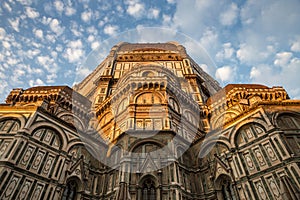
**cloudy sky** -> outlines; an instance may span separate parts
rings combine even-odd
[[[194,55],[205,50],[214,64],[205,63],[216,70],[209,70],[203,64],[204,68],[224,86],[229,83],[261,83],[268,86],[279,85],[284,86],[292,98],[300,98],[300,21],[300,0],[250,0],[246,1],[212,0],[153,0],[149,1],[133,0],[79,0],[75,1],[67,0],[42,1],[38,0],[2,0],[0,7],[0,99],[2,103],[12,88],[26,88],[38,85],[73,85],[77,77],[85,77],[95,66],[86,67],[86,59],[93,51],[101,48],[106,41],[110,41],[109,46],[113,46],[112,37],[117,38],[121,35],[134,31],[137,35],[129,42],[162,42],[173,40],[171,33],[179,33],[190,38],[192,42],[186,43],[188,52]],[[107,54],[104,49],[100,51],[102,57]],[[145,27],[156,27],[154,31],[149,30]]]

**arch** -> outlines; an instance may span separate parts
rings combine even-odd
[[[63,145],[63,140],[59,133],[54,129],[52,127],[46,126],[42,126],[33,130],[32,135],[35,139],[37,139],[46,144],[48,144],[48,145],[58,149],[61,149]]]
[[[108,162],[111,162],[109,163],[114,165],[120,163],[120,161],[122,157],[122,148],[121,148],[117,145],[115,145],[112,149],[108,159]]]
[[[169,104],[173,110],[174,110],[178,113],[180,114],[181,110],[180,111],[180,106],[177,100],[173,97],[169,97]]]
[[[212,141],[207,141],[207,143],[202,146],[198,154],[198,158],[206,158],[213,159],[214,159],[214,154],[221,155],[219,154],[224,153],[229,150],[230,145],[229,143],[225,141],[215,140],[210,140]],[[197,158],[198,162],[197,164],[200,165],[199,160]]]
[[[221,174],[215,179],[214,184],[217,191],[217,199],[220,200],[229,200],[236,199],[236,195],[232,184],[232,180],[230,176],[226,174]]]
[[[142,140],[142,139],[134,141],[129,149],[129,152],[133,152],[135,149],[141,145],[149,143],[156,144],[161,147],[161,148],[165,146],[163,143],[157,140],[148,138],[147,140]]]
[[[193,161],[195,160],[192,160],[190,154],[186,151],[189,150],[181,145],[178,145],[176,148],[176,156],[181,163],[183,163],[187,164],[192,162]]]
[[[26,121],[26,117],[24,115],[16,114],[5,114],[0,117],[0,121],[7,119],[15,119],[19,121],[20,123],[20,129],[24,127],[25,127]]]
[[[136,146],[132,151],[132,152],[137,153],[149,153],[161,148],[161,145],[158,144],[153,142],[143,142],[145,143],[141,143],[141,144]]]
[[[259,136],[259,135],[266,132],[266,130],[262,125],[255,122],[249,122],[251,123],[247,123],[240,127],[236,132],[234,136],[233,146],[238,147],[247,143],[249,142],[247,141],[251,141],[261,136]]]
[[[219,114],[215,115],[218,116],[218,117],[214,119],[212,124],[212,128],[219,128],[223,123],[223,125],[227,122],[231,120],[235,117],[239,115],[240,113],[239,111],[235,110],[230,110],[232,111],[227,111],[222,114],[218,115]]]
[[[68,150],[68,155],[70,155],[75,159],[79,159],[83,156],[85,162],[90,164],[92,166],[96,168],[99,168],[101,164],[96,156],[97,154],[94,150],[94,149],[90,147],[90,145],[80,143],[82,144],[78,144],[71,146]],[[101,151],[101,154],[106,155],[106,152]],[[98,158],[101,159],[103,158]]]
[[[291,111],[288,111],[284,112],[276,113],[273,119],[275,121],[273,121],[276,126],[282,129],[299,129],[300,127],[300,113],[295,112]]]
[[[119,114],[126,109],[126,108],[129,104],[129,101],[127,97],[126,97],[122,99],[118,104],[116,115]]]
[[[229,140],[231,145],[234,146],[235,146],[235,142],[236,136],[238,133],[238,132],[242,126],[249,124],[254,123],[258,125],[263,128],[263,130],[267,132],[267,131],[271,129],[272,127],[267,124],[268,123],[263,120],[258,118],[252,118],[248,119],[242,122],[234,127],[229,134]]]
[[[69,178],[68,178],[66,182],[66,185],[63,192],[62,193],[62,200],[76,200],[77,198],[78,192],[82,191],[83,190],[83,186],[81,181],[80,181],[78,177],[73,176]]]
[[[137,94],[134,98],[134,102],[137,104],[159,104],[163,103],[163,99],[164,99],[162,95],[158,92],[154,92],[150,91],[152,92],[144,92]]]
[[[132,69],[125,72],[118,82],[116,88],[118,88],[122,86],[125,82],[132,77],[141,77],[142,79],[143,73],[144,72],[153,71],[154,68],[155,70],[155,75],[157,76],[164,77],[168,77],[168,78],[170,81],[178,86],[179,86],[179,78],[169,69],[168,69],[164,66],[154,62],[150,63],[144,64],[137,64],[132,67]]]
[[[58,126],[55,124],[47,122],[35,122],[29,129],[29,133],[33,134],[35,130],[36,130],[43,127],[47,127],[54,130],[57,133],[61,140],[61,150],[66,151],[67,149],[68,140],[66,135],[62,128]]]
[[[143,176],[142,176],[139,181],[139,185],[141,192],[141,198],[139,199],[148,200],[155,200],[159,199],[159,185],[158,178],[151,174],[147,174]]]
[[[101,116],[98,117],[98,123],[96,123],[96,127],[95,128],[98,132],[101,131],[103,126],[108,123],[108,122],[114,118],[114,117],[111,111],[108,111],[106,112]]]
[[[186,110],[183,111],[183,115],[186,119],[188,121],[192,124],[197,127],[199,126],[199,116],[194,114],[192,111],[186,109]]]
[[[231,181],[231,177],[229,175],[225,174],[221,173],[223,174],[220,174],[216,177],[214,182],[215,186],[216,189],[219,190],[222,188],[223,181]]]
[[[18,119],[14,118],[5,118],[0,120],[0,133],[17,133],[17,132],[20,128],[20,121]]]
[[[85,130],[85,128],[84,124],[80,118],[73,114],[71,114],[67,112],[62,112],[64,113],[60,113],[56,116],[61,119],[67,123],[71,124],[72,125],[76,128],[79,128],[81,130]]]
[[[149,70],[142,72],[142,77],[152,77],[156,75],[157,75],[157,73]]]

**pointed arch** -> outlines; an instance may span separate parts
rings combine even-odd
[[[245,120],[234,127],[231,131],[229,135],[229,140],[231,145],[234,146],[235,146],[235,141],[238,133],[241,127],[245,126],[243,125],[252,124],[250,123],[256,124],[260,127],[266,132],[272,128],[267,122],[261,119],[257,118],[251,118],[246,120]]]
[[[148,200],[155,200],[159,199],[159,183],[158,178],[151,174],[147,174],[143,176],[142,176],[139,181],[139,186],[141,189],[141,198],[139,199]]]
[[[49,129],[54,130],[61,142],[61,146],[60,149],[64,151],[66,151],[67,148],[68,140],[66,135],[62,128],[53,123],[45,122],[35,122],[29,129],[29,133],[33,134],[39,129],[46,128],[44,129]]]
[[[62,194],[62,200],[74,200],[78,199],[78,192],[82,191],[83,189],[83,185],[79,178],[74,176],[67,179],[66,184],[64,190]]]

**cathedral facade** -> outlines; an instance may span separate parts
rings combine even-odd
[[[41,86],[24,89],[13,89],[0,107],[0,199],[62,199],[66,200],[85,199],[118,200],[198,200],[206,199],[231,200],[271,200],[300,199],[300,100],[291,100],[283,88],[252,84],[229,84],[223,88],[196,63],[186,52],[183,46],[175,42],[165,43],[119,43],[112,48],[109,54],[97,68],[81,82],[72,88],[65,86]]]

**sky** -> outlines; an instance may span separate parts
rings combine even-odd
[[[291,98],[300,99],[300,22],[300,0],[250,0],[246,1],[214,0],[153,0],[149,1],[133,0],[79,0],[75,1],[67,0],[2,0],[0,6],[0,102],[4,102],[6,97],[13,88],[27,88],[40,85],[67,85],[71,86],[87,75],[97,66],[86,61],[95,52],[99,53],[98,63],[107,55],[109,48],[125,38],[132,42],[165,42],[177,39],[186,46],[188,52],[192,55],[207,54],[205,62],[200,57],[195,59],[213,77],[223,86],[230,83],[257,83],[269,86],[283,86]],[[178,35],[188,38],[188,40],[182,40]],[[132,35],[129,39],[123,35]]]

